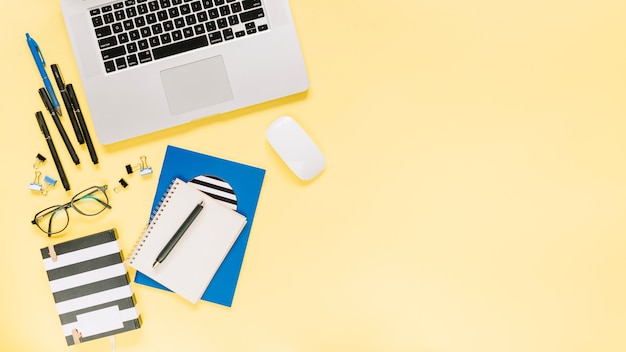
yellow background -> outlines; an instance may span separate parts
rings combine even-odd
[[[118,228],[123,249],[128,253],[147,220],[166,145],[170,144],[264,168],[267,172],[232,309],[204,302],[192,306],[175,295],[134,284],[144,322],[142,329],[116,336],[117,351],[416,351],[421,352],[626,351],[626,239],[624,235],[626,203],[626,2],[618,0],[575,1],[555,0],[500,1],[492,0],[462,0],[340,1],[290,1],[311,82],[307,93],[109,146],[96,143],[101,163],[93,167],[85,147],[79,148],[81,167],[73,166],[48,115],[47,119],[74,191],[104,182],[114,187],[122,176],[131,184],[123,193],[110,192],[113,210],[90,220],[74,215],[63,241],[112,227]],[[46,198],[27,189],[34,176],[33,163],[37,153],[49,155],[33,114],[43,107],[36,90],[42,85],[23,35],[27,31],[39,42],[48,63],[59,63],[67,81],[75,84],[82,104],[87,107],[57,0],[4,1],[0,19],[2,51],[0,92],[2,176],[1,189],[0,344],[5,351],[66,351],[65,344],[38,249],[52,243],[29,223],[35,212],[49,205],[68,201],[73,192],[64,192],[59,182]],[[328,157],[325,172],[311,183],[301,182],[285,167],[264,139],[265,128],[284,113],[296,117]],[[126,176],[124,165],[137,162],[143,154],[156,172],[152,177]],[[70,348],[74,351],[109,351],[108,338]],[[56,175],[51,159],[40,170]]]

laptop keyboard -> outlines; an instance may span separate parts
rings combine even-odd
[[[106,71],[110,73],[203,47],[217,45],[238,38],[249,36],[269,29],[267,17],[261,0],[125,0],[91,9],[90,14]]]

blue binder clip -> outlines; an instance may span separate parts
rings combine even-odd
[[[147,161],[147,157],[145,156],[141,156],[140,159],[140,163],[136,165],[132,165],[130,164],[126,165],[126,170],[129,175],[133,173],[135,169],[139,169],[139,173],[141,176],[145,176],[153,173],[153,172],[152,168],[148,166]]]
[[[30,183],[29,188],[30,190],[37,191],[41,191],[43,187],[40,180],[41,174],[40,170],[35,172],[35,177],[34,181]]]
[[[45,184],[42,189],[41,192],[46,196],[50,188],[52,188],[57,182],[57,180],[51,177],[46,175],[44,178],[44,182]]]

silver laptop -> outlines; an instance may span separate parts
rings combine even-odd
[[[102,144],[109,144],[213,115],[227,112],[308,90],[309,83],[288,0],[62,0],[62,11],[98,139]]]

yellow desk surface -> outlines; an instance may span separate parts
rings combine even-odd
[[[617,0],[577,1],[414,0],[353,2],[323,1],[290,1],[311,81],[308,93],[108,146],[95,141],[101,164],[92,166],[85,147],[78,148],[83,165],[74,168],[60,141],[56,141],[74,190],[105,182],[113,188],[123,176],[131,185],[121,193],[110,192],[113,210],[90,221],[74,215],[63,241],[115,226],[125,252],[129,252],[147,220],[166,146],[170,144],[264,168],[267,172],[232,309],[205,302],[192,306],[175,295],[133,284],[144,321],[142,329],[116,336],[117,351],[303,351],[533,352],[626,351],[626,137],[626,2]],[[38,41],[49,63],[59,63],[67,81],[75,84],[82,102],[84,97],[57,0],[4,1],[0,19],[2,51],[0,92],[2,180],[1,184],[0,343],[3,351],[67,351],[38,250],[51,242],[29,223],[36,210],[70,200],[59,184],[45,197],[29,191],[36,153],[49,154],[33,114],[42,108],[37,91],[41,83],[23,36],[29,31]],[[318,143],[328,160],[324,173],[311,183],[301,182],[285,167],[265,140],[265,128],[284,113],[295,117]],[[123,167],[144,155],[155,170],[153,177],[127,176]],[[108,338],[69,348],[74,351],[110,351]],[[55,175],[54,164],[48,160],[40,170]]]

